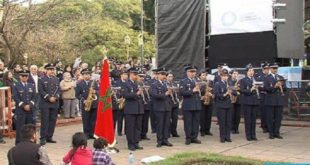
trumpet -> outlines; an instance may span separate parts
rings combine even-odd
[[[281,93],[282,96],[286,95],[284,93],[284,91],[282,85],[284,81],[280,79],[277,79],[276,85],[279,89]]]
[[[194,90],[196,88],[198,90],[198,94],[200,99],[202,100],[201,97],[202,99],[202,95],[201,92],[200,87],[202,83],[202,81],[199,81],[198,77],[196,80],[195,78],[195,85]]]
[[[112,95],[116,101],[119,109],[123,109],[125,104],[125,98],[121,97],[120,99],[117,95],[117,94],[121,89],[121,87],[111,87],[112,93]]]
[[[177,92],[176,92],[179,88],[175,86],[174,87],[171,83],[171,86],[169,86],[167,85],[168,90],[170,90],[171,91],[169,95],[170,95],[171,99],[173,102],[173,104],[178,104],[179,102],[178,98],[177,97]]]
[[[144,91],[148,90],[150,87],[151,86],[147,86],[142,83],[138,85],[139,90],[141,90],[141,96],[144,104],[147,104],[148,103],[146,97],[144,93]],[[146,93],[148,93],[147,91]]]
[[[263,87],[263,82],[260,82],[253,80],[252,89],[251,88],[252,92],[254,89],[256,93],[258,99],[260,99],[260,95],[259,88],[262,87]]]

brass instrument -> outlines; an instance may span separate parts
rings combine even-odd
[[[237,91],[241,90],[238,88],[240,88],[238,84],[238,80],[236,80],[234,87],[234,89],[237,93],[236,97],[235,95],[232,95],[231,100],[231,101],[233,104],[237,102],[238,95],[241,94]]]
[[[172,83],[169,87],[167,84],[168,91],[169,89],[171,91],[170,96],[173,103],[174,104],[179,104],[179,100],[178,100],[176,92],[179,88],[175,86],[172,85]]]
[[[278,85],[278,87],[280,91],[282,96],[286,95],[285,94],[282,86],[284,82],[284,79],[281,79],[278,75],[276,78],[277,82],[276,82]]]
[[[148,103],[146,97],[144,93],[144,91],[148,90],[150,87],[151,86],[147,86],[142,83],[138,84],[139,91],[140,90],[142,90],[141,96],[144,104],[147,104]]]
[[[209,105],[211,101],[213,95],[211,94],[211,90],[212,90],[209,85],[210,83],[210,82],[208,79],[207,82],[204,84],[206,85],[204,97],[203,95],[201,99],[202,100],[204,105]]]
[[[92,104],[94,100],[97,100],[96,90],[94,88],[95,81],[93,80],[89,89],[88,96],[86,100],[85,101],[84,106],[85,104],[84,109],[86,111],[90,111]]]
[[[253,79],[252,89],[253,87],[255,91],[258,99],[260,99],[260,96],[259,87],[263,87],[263,82],[258,82]]]
[[[121,97],[122,98],[118,98],[117,93],[118,92],[121,90],[121,87],[111,87],[112,92],[113,96],[117,103],[119,109],[123,109],[125,104],[125,98]]]

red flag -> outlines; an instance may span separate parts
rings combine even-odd
[[[112,94],[110,86],[109,73],[109,66],[108,59],[104,59],[101,75],[100,88],[98,104],[97,111],[97,116],[95,128],[95,136],[105,138],[111,146],[115,144],[115,136],[113,123],[112,106],[112,101],[111,96]]]

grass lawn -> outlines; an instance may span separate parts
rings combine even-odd
[[[180,153],[168,158],[165,160],[150,164],[153,165],[225,165],[262,165],[265,163],[262,161],[257,160],[242,158],[244,157],[230,156],[224,156],[217,154],[198,152],[189,153]]]

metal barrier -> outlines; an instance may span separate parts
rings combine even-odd
[[[0,117],[0,132],[1,130],[3,135],[11,138],[15,137],[15,133],[13,130],[12,126],[13,122],[12,103],[11,95],[11,91],[10,87],[1,87],[0,90],[0,110],[1,108]]]

